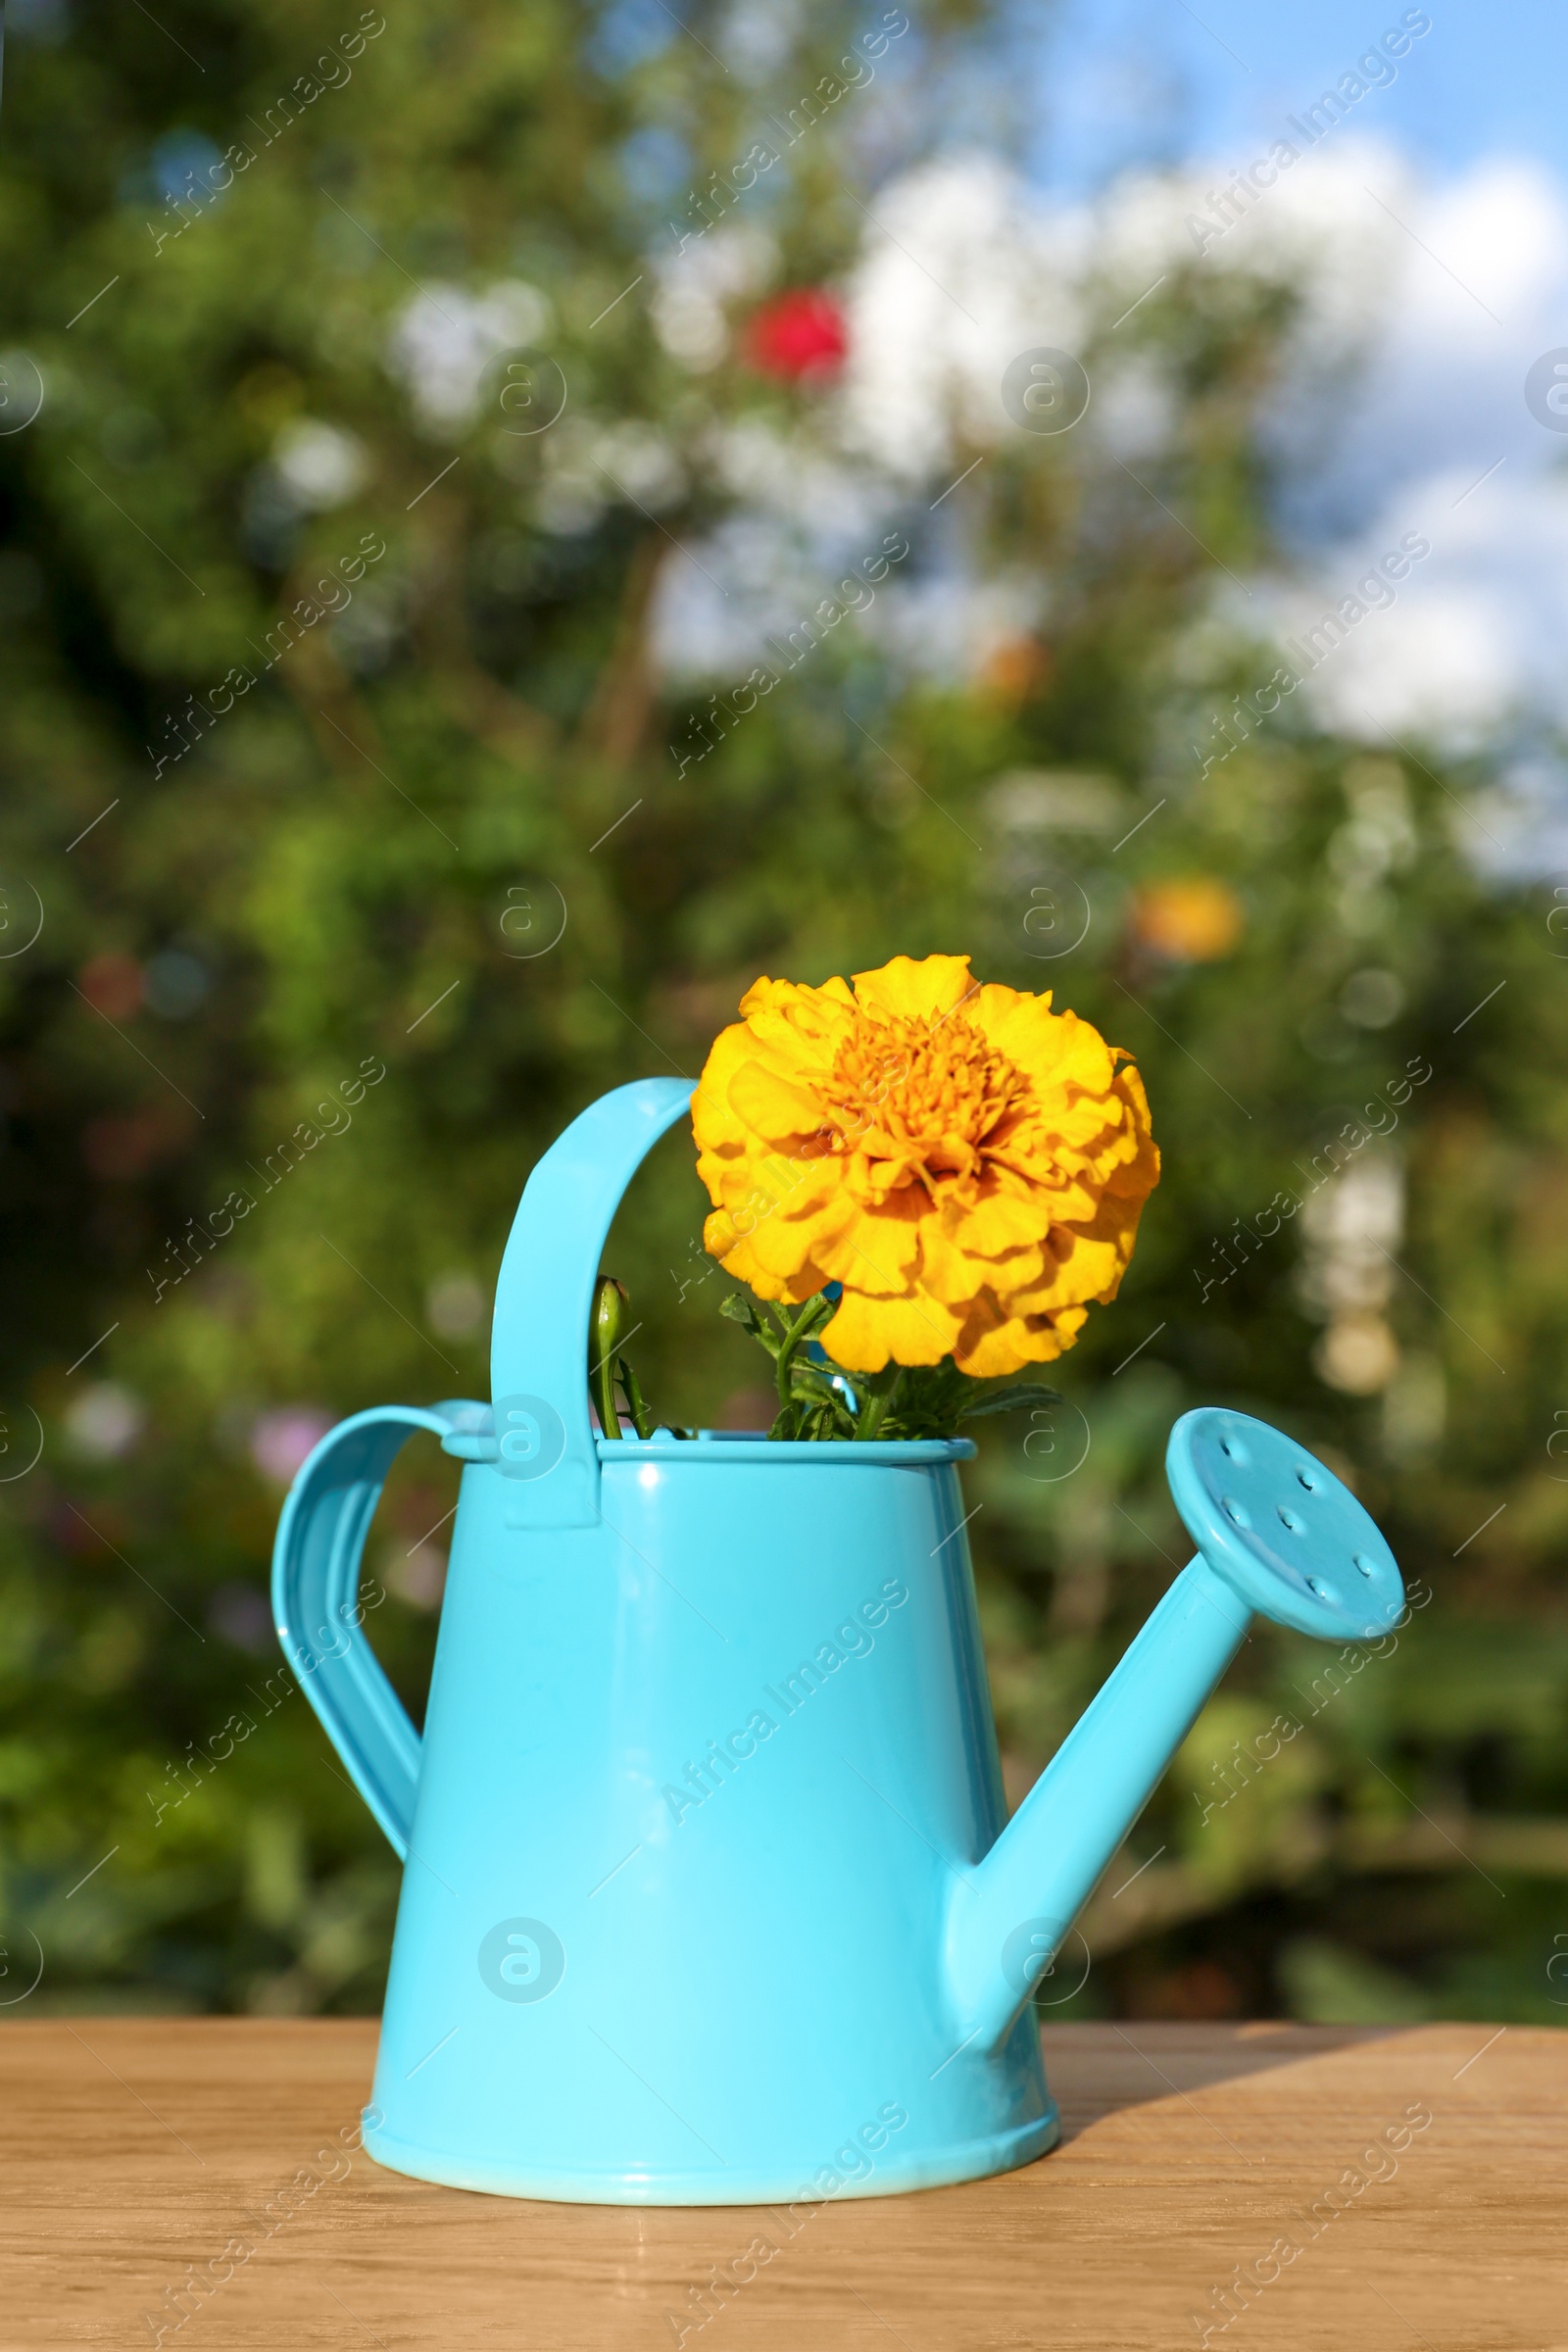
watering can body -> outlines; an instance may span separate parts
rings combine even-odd
[[[1028,1996],[1237,1643],[1260,1599],[1199,1559],[1186,1571],[1007,1830],[956,1467],[968,1442],[782,1445],[727,1436],[605,1440],[588,1423],[584,1350],[598,1255],[622,1188],[646,1150],[685,1107],[685,1084],[649,1080],[595,1104],[534,1171],[501,1270],[493,1362],[496,1402],[363,1413],[333,1432],[303,1466],[279,1525],[273,1595],[286,1655],[405,1865],[366,2148],[395,2170],[474,2190],[599,2202],[787,2204],[921,2187],[1008,2169],[1048,2149],[1057,2133]],[[359,1552],[391,1455],[418,1428],[466,1462],[422,1738],[416,1735],[358,1630]],[[1379,1555],[1376,1602],[1360,1632],[1382,1631],[1396,1612]],[[1328,1606],[1321,1582],[1299,1604],[1308,1617]]]
[[[542,1546],[506,1528],[503,1480],[483,1462],[465,1469],[382,2032],[369,2151],[402,2170],[513,2193],[709,2202],[788,2200],[834,2177],[905,2188],[1016,2162],[1048,2145],[1054,2127],[1031,2026],[1020,2021],[1004,2053],[963,2053],[941,1969],[950,1888],[994,1843],[1004,1818],[951,1447],[921,1446],[915,1465],[887,1460],[767,1463],[765,1443],[606,1444],[600,1530],[559,1531]]]

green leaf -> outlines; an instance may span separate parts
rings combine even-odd
[[[960,1421],[1022,1410],[1039,1405],[1061,1402],[1060,1393],[1043,1384],[1029,1383],[1000,1388],[986,1393],[985,1389],[961,1406],[957,1416]]]
[[[778,1341],[766,1326],[750,1297],[742,1292],[733,1292],[725,1297],[720,1304],[719,1313],[726,1318],[740,1324],[774,1355],[777,1351]]]

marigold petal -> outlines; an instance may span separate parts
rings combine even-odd
[[[1037,1189],[1032,1193],[1017,1194],[997,1189],[952,1219],[949,1230],[954,1246],[982,1259],[998,1257],[1007,1251],[1037,1245],[1052,1227],[1054,1202]]]
[[[859,1004],[891,1014],[933,1017],[951,1013],[973,988],[968,955],[932,956],[917,961],[902,955],[877,970],[854,975],[855,995]]]
[[[919,1214],[923,1202],[912,1200],[873,1211],[863,1211],[832,1233],[821,1222],[817,1227],[813,1254],[826,1279],[841,1281],[847,1288],[880,1298],[906,1292],[919,1261],[920,1246]]]
[[[1055,1233],[1039,1281],[1020,1284],[1010,1297],[1018,1311],[1033,1314],[1087,1302],[1106,1302],[1114,1297],[1131,1254],[1131,1235],[1122,1243],[1115,1239],[1093,1239],[1059,1228]]]
[[[966,1320],[954,1351],[958,1368],[973,1377],[987,1379],[1014,1374],[1034,1364],[1054,1361],[1072,1345],[1087,1316],[1085,1308],[1067,1308],[1058,1317],[1005,1315],[993,1294],[986,1293],[978,1299]]]
[[[878,1372],[891,1360],[904,1364],[936,1364],[955,1348],[962,1319],[927,1298],[868,1298],[846,1289],[836,1313],[821,1334],[823,1348],[835,1362],[850,1372]]]
[[[704,1231],[705,1248],[722,1264],[724,1271],[764,1299],[800,1303],[822,1289],[824,1280],[808,1262],[791,1276],[776,1275],[759,1260],[751,1238],[738,1237],[723,1211],[718,1211],[706,1220]]]
[[[787,1281],[799,1275],[808,1263],[816,1265],[815,1233],[811,1222],[793,1222],[781,1216],[761,1216],[749,1237],[752,1257],[774,1278]],[[815,1288],[822,1287],[819,1273]]]
[[[744,1124],[729,1102],[729,1085],[736,1071],[755,1056],[755,1040],[743,1022],[725,1028],[714,1042],[692,1099],[693,1129],[700,1148],[709,1151],[745,1148],[746,1134]]]
[[[1004,1285],[1008,1288],[1042,1280],[1051,1261],[1049,1250],[1039,1246],[995,1256],[979,1256],[946,1234],[938,1217],[929,1214],[921,1223],[920,1286],[948,1306],[962,1310],[987,1285]]]
[[[754,1133],[770,1143],[783,1144],[814,1134],[823,1123],[821,1103],[806,1087],[773,1071],[757,1059],[749,1059],[736,1069],[728,1084],[729,1108]]]
[[[745,1022],[749,1022],[753,1015],[778,1002],[791,1003],[800,993],[799,984],[785,981],[779,981],[763,976],[755,981],[743,996],[738,1008]]]

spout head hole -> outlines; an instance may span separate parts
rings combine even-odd
[[[1376,1563],[1364,1552],[1358,1552],[1353,1555],[1353,1564],[1361,1576],[1368,1579],[1372,1578],[1376,1572]]]
[[[1239,1527],[1250,1528],[1251,1524],[1250,1516],[1245,1505],[1238,1498],[1227,1495],[1222,1498],[1222,1507],[1233,1522]]]
[[[1298,1482],[1301,1488],[1309,1492],[1315,1491],[1318,1485],[1318,1478],[1310,1471],[1303,1468],[1298,1468],[1296,1474]]]
[[[1322,1599],[1331,1603],[1337,1602],[1339,1597],[1337,1591],[1330,1584],[1315,1576],[1309,1576],[1306,1581],[1310,1590]]]
[[[1287,1505],[1281,1504],[1277,1506],[1277,1515],[1281,1523],[1291,1532],[1298,1535],[1304,1533],[1304,1523],[1298,1514]]]
[[[1250,1454],[1244,1441],[1234,1431],[1228,1431],[1219,1438],[1220,1450],[1228,1458],[1242,1467],[1248,1466],[1250,1460]]]

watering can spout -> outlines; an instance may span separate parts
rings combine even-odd
[[[1299,1632],[1344,1642],[1383,1638],[1401,1615],[1404,1589],[1391,1551],[1372,1519],[1335,1476],[1295,1442],[1247,1415],[1207,1408],[1183,1415],[1171,1433],[1166,1467],[1174,1498],[1200,1550],[1178,1577],[983,1862],[954,1882],[947,1961],[959,2032],[983,2047],[1007,2034],[1247,1633],[1255,1612]]]

